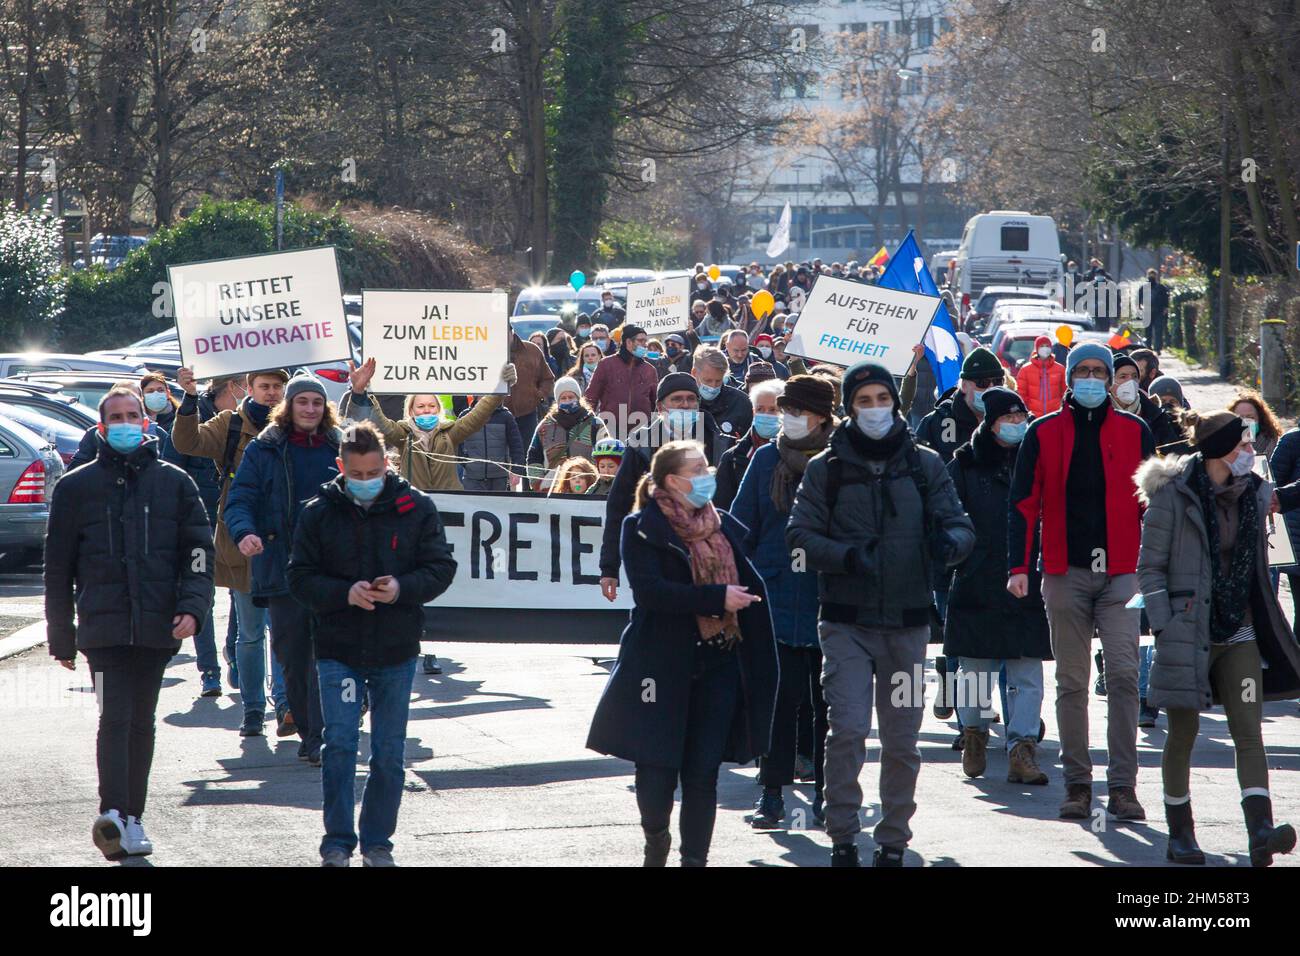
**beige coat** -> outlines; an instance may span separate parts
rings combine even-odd
[[[420,438],[426,434],[409,419],[394,421],[387,417],[368,392],[369,404],[351,401],[347,416],[356,421],[371,421],[380,431],[389,447],[398,451],[401,475],[419,490],[429,492],[437,491],[464,490],[455,468],[459,445],[468,437],[483,428],[502,402],[502,395],[486,395],[479,398],[468,413],[450,421],[440,421],[434,430],[429,453],[418,447]]]

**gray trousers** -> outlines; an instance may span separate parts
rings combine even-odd
[[[1064,575],[1043,575],[1042,592],[1049,623],[1052,650],[1056,663],[1057,696],[1056,709],[1065,784],[1092,784],[1092,764],[1089,746],[1088,709],[1094,632],[1100,637],[1105,664],[1107,695],[1108,788],[1135,787],[1138,764],[1136,737],[1139,702],[1138,686],[1140,610],[1124,608],[1137,591],[1137,574],[1111,576],[1071,566]]]
[[[906,847],[912,836],[908,823],[916,810],[915,789],[922,758],[917,743],[924,711],[923,670],[929,627],[879,628],[821,621],[818,632],[823,655],[822,689],[828,708],[829,730],[825,746],[825,806],[827,831],[835,844],[854,842],[861,827],[859,815],[864,797],[859,779],[866,757],[866,742],[872,727],[873,692],[881,745],[880,796],[882,816],[873,833],[877,846]]]

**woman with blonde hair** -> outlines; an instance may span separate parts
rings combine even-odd
[[[645,838],[644,866],[666,866],[671,845],[670,822],[678,782],[683,793],[680,826],[682,866],[706,866],[717,808],[717,777],[722,761],[746,762],[769,750],[777,684],[777,655],[763,581],[744,554],[745,526],[711,504],[715,478],[698,441],[670,441],[661,445],[637,489],[635,508],[621,523],[621,555],[635,605],[621,640],[619,656],[593,717],[587,748],[636,763],[636,797]]]

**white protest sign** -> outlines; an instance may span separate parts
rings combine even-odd
[[[607,602],[601,594],[599,560],[606,501],[597,496],[438,492],[433,494],[457,568],[454,582],[432,605],[442,607],[604,610],[632,608],[631,590],[621,579],[616,602]]]
[[[848,367],[864,359],[874,360],[896,376],[905,375],[913,360],[912,348],[922,341],[941,300],[937,297],[889,289],[825,275],[819,275],[799,315],[793,335],[787,339],[786,354]]]
[[[1275,515],[1268,518],[1266,524],[1268,544],[1268,563],[1270,567],[1284,567],[1296,564],[1296,557],[1292,541],[1285,521],[1281,515]]]
[[[672,278],[630,283],[627,288],[626,323],[643,328],[651,336],[676,332],[683,332],[690,328],[690,275]]]
[[[376,394],[405,394],[424,392],[466,394],[506,394],[510,390],[500,376],[511,350],[507,292],[493,291],[362,290],[362,352],[365,359],[375,358],[377,368],[370,387]]]
[[[264,368],[289,367],[350,359],[351,353],[335,250],[329,247],[167,266],[182,361],[200,378],[240,373]]]

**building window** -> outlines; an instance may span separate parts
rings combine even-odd
[[[927,49],[932,46],[934,37],[933,28],[933,18],[929,17],[923,17],[916,20],[916,43],[918,48],[923,49]]]

